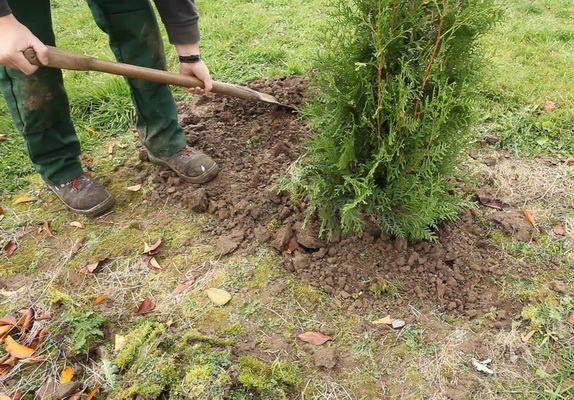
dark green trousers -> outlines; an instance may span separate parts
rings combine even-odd
[[[82,167],[79,160],[80,146],[70,115],[68,98],[64,88],[61,70],[42,66],[30,77],[17,70],[0,66],[0,87],[8,105],[16,126],[24,137],[29,155],[37,171],[46,179],[56,184],[64,183],[82,174]],[[161,36],[153,10],[148,0],[86,0],[99,27],[109,35],[110,45],[118,61],[159,69],[166,69],[165,55]],[[185,134],[177,121],[177,108],[171,92],[167,85],[127,78],[137,116],[137,127],[142,141],[152,154],[159,156],[170,156],[186,146]],[[47,45],[55,45],[49,0],[8,0],[14,16]]]

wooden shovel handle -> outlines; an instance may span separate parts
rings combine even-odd
[[[48,56],[48,63],[43,65],[37,57],[33,48],[29,48],[23,53],[31,64],[70,70],[103,72],[127,77],[147,80],[167,84],[175,85],[188,88],[193,87],[204,87],[203,82],[195,77],[183,75],[155,69],[117,62],[99,59],[52,46],[47,46],[49,51]],[[242,86],[223,82],[213,81],[213,85],[212,92],[248,99],[255,99],[273,103],[277,103],[274,97]]]

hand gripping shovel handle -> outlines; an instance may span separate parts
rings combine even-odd
[[[193,87],[203,87],[203,82],[195,77],[183,75],[155,69],[117,62],[99,59],[59,48],[47,46],[49,51],[48,56],[48,63],[44,65],[39,61],[33,48],[29,48],[23,53],[31,64],[70,70],[103,72],[126,77],[141,79],[167,84],[180,86],[188,88]],[[213,81],[213,85],[212,92],[245,99],[253,99],[293,109],[293,107],[279,103],[274,97],[268,94],[262,93],[240,85],[216,81]]]

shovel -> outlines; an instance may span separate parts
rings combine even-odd
[[[23,53],[31,64],[70,70],[89,71],[94,71],[103,72],[126,77],[142,79],[167,84],[180,86],[188,88],[193,87],[203,87],[203,82],[194,77],[169,72],[161,70],[95,58],[59,48],[47,46],[49,51],[48,56],[48,63],[45,65],[39,61],[33,48],[29,48]],[[216,81],[213,81],[213,85],[212,92],[245,99],[252,99],[286,108],[295,111],[294,107],[278,102],[274,97],[268,94],[262,93],[240,85]]]

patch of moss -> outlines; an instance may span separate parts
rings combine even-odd
[[[296,366],[289,362],[281,360],[270,365],[258,360],[251,356],[244,355],[239,357],[240,367],[240,373],[238,379],[241,384],[247,388],[256,390],[264,399],[278,399],[286,395],[289,386],[295,385],[300,382],[301,378],[298,370]]]
[[[147,319],[143,321],[125,337],[125,345],[114,360],[114,364],[122,369],[126,369],[130,367],[145,350],[161,336],[165,334],[166,330],[165,325],[162,324],[156,321]]]

